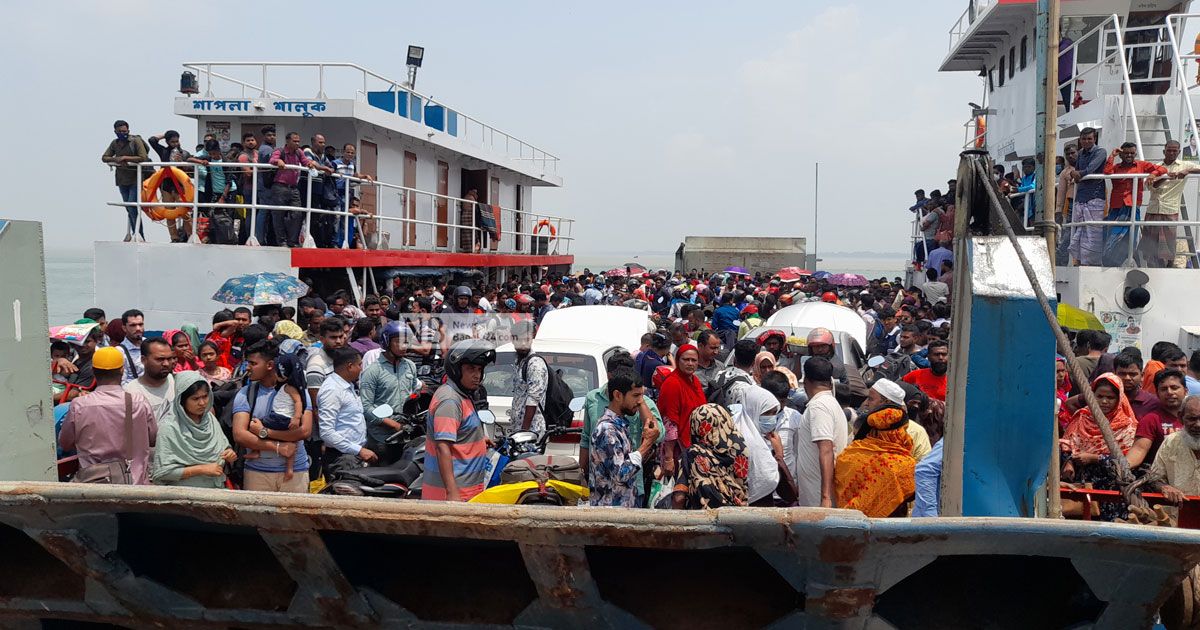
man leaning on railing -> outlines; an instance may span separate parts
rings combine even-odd
[[[306,157],[300,149],[300,135],[294,131],[286,134],[284,147],[275,150],[270,159],[270,163],[280,169],[275,175],[271,189],[271,196],[274,204],[280,206],[301,207],[301,200],[298,188],[299,170],[284,168],[288,166],[302,166],[315,169],[328,174],[333,172],[332,168],[320,165],[313,160]],[[301,231],[303,216],[299,211],[275,211],[270,213],[270,219],[268,223],[278,245],[295,248],[300,246]]]
[[[1146,222],[1167,221],[1179,221],[1181,203],[1187,174],[1200,172],[1200,166],[1193,162],[1184,163],[1178,160],[1181,147],[1177,140],[1169,140],[1164,147],[1161,167],[1166,169],[1167,174],[1151,185],[1151,196],[1146,212]],[[1153,267],[1183,267],[1177,264],[1177,229],[1175,225],[1165,226],[1146,225],[1142,229],[1142,236],[1138,246],[1145,265]]]

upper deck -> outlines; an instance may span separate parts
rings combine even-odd
[[[199,82],[199,94],[176,97],[174,105],[175,114],[199,119],[217,117],[270,121],[298,118],[343,118],[364,122],[404,136],[407,140],[508,170],[527,178],[527,186],[560,186],[564,183],[558,172],[559,158],[543,149],[409,87],[407,83],[389,78],[354,63],[317,61],[312,62],[202,61],[183,63],[184,68],[195,74]]]

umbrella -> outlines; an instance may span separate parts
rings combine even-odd
[[[857,274],[835,274],[828,277],[829,283],[840,286],[850,286],[855,287],[868,286],[869,282],[864,276]]]
[[[628,273],[624,268],[615,268],[602,272],[603,275],[610,278],[627,277]]]
[[[799,279],[803,276],[813,275],[811,271],[794,267],[784,267],[779,270],[776,275],[778,275],[781,281],[794,281]]]
[[[744,267],[731,266],[724,269],[724,272],[729,273],[733,273],[745,275],[750,275],[748,271]]]
[[[648,271],[648,268],[638,263],[628,262],[623,265],[624,268],[628,269],[629,273],[639,274]]]
[[[826,271],[817,271],[812,274],[813,278],[820,280],[829,278],[832,274]]]
[[[1057,319],[1062,327],[1077,330],[1104,330],[1104,326],[1096,316],[1092,313],[1074,306],[1060,302],[1057,307]]]
[[[282,304],[305,295],[310,288],[296,278],[282,273],[265,272],[234,277],[226,280],[218,291],[212,296],[212,300],[225,304],[249,305]]]
[[[49,330],[49,336],[51,340],[65,341],[77,345],[82,345],[93,328],[99,325],[94,322],[89,324],[73,324],[51,327]]]

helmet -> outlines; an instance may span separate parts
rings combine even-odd
[[[822,302],[831,303],[836,303],[838,300],[837,295],[831,291],[827,291],[823,293],[821,298]]]
[[[758,339],[759,345],[765,345],[766,342],[773,338],[777,338],[786,343],[786,335],[783,331],[776,329],[771,329],[762,334]]]
[[[749,315],[758,313],[758,309],[757,305],[753,304],[749,304],[743,308],[742,313]]]
[[[522,304],[529,305],[535,302],[531,295],[524,293],[517,295],[517,303]]]
[[[816,328],[811,330],[807,338],[807,345],[822,344],[833,346],[835,342],[834,336],[830,330],[826,328]]]
[[[472,297],[473,293],[472,289],[465,285],[461,285],[456,287],[453,294],[453,298],[464,297]]]
[[[466,364],[485,366],[496,361],[496,354],[493,344],[485,340],[469,339],[454,343],[450,348],[445,357],[445,371],[449,378],[457,384],[461,385],[462,366]]]
[[[380,332],[380,339],[383,349],[390,351],[390,343],[392,339],[403,334],[400,323],[397,321],[389,321]]]

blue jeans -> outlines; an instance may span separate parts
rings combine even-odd
[[[254,235],[260,245],[268,245],[272,244],[273,238],[269,237],[269,233],[267,228],[270,211],[259,209],[255,217],[254,224]],[[259,186],[257,193],[257,203],[260,205],[270,205],[272,198],[268,189]]]
[[[136,231],[144,240],[144,226],[138,226],[138,208],[131,206],[126,206],[128,221],[128,234],[133,235]],[[123,202],[128,203],[133,203],[137,202],[139,185],[118,185],[119,192]]]

